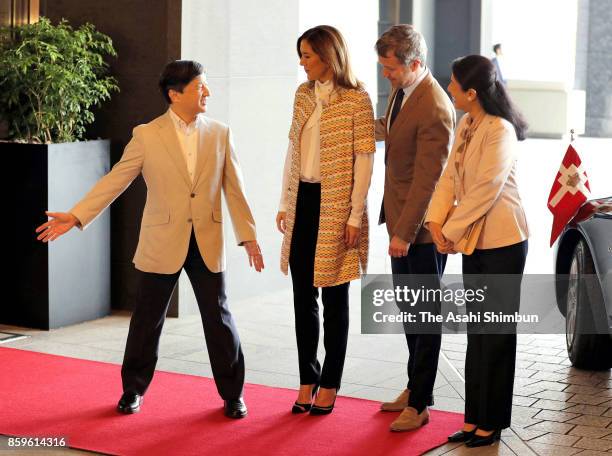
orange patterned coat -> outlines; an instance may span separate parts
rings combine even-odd
[[[315,254],[314,287],[328,287],[344,283],[360,277],[360,271],[366,272],[368,256],[368,223],[367,206],[365,207],[361,227],[361,233],[357,248],[347,248],[344,241],[345,227],[351,211],[351,198],[353,187],[353,175],[354,153],[375,153],[375,127],[372,105],[366,90],[340,88],[336,90],[337,95],[322,111],[320,123],[320,152],[321,198],[319,228]],[[302,130],[315,108],[316,102],[313,82],[306,82],[299,86],[295,95],[293,118],[289,134],[293,152],[287,200],[286,229],[281,250],[281,271],[287,275],[291,242],[294,224],[301,163],[300,152],[300,138]]]

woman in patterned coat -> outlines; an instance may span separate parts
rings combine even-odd
[[[366,270],[368,250],[368,223],[366,202],[372,171],[375,148],[373,111],[369,96],[352,72],[346,43],[338,30],[329,26],[318,26],[306,31],[297,41],[297,50],[308,79],[296,90],[292,123],[289,134],[289,145],[285,162],[281,201],[276,221],[278,228],[284,235],[281,256],[281,270],[286,274],[290,268],[293,285],[295,320],[300,376],[300,387],[298,397],[292,409],[293,413],[329,414],[333,409],[343,370],[349,327],[348,293],[350,280],[359,278],[361,272]],[[320,323],[317,299],[320,287],[322,296],[325,357],[322,368],[317,358]]]

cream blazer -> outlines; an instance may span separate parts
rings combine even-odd
[[[79,228],[83,230],[126,189],[137,176],[142,173],[147,187],[147,197],[142,218],[138,245],[133,261],[137,269],[146,272],[169,274],[179,271],[185,261],[193,228],[201,255],[207,267],[214,273],[225,270],[225,258],[222,219],[221,192],[224,193],[238,243],[256,239],[255,223],[244,192],[241,172],[229,128],[225,125],[204,116],[199,126],[199,147],[196,167],[192,184],[171,117],[168,112],[149,123],[136,127],[121,159],[70,211],[80,222]]]
[[[462,238],[470,225],[481,217],[486,217],[476,249],[489,249],[507,246],[520,242],[528,238],[529,232],[516,181],[517,138],[514,128],[507,120],[487,114],[477,129],[466,151],[462,168],[457,167],[458,158],[457,149],[462,142],[462,131],[466,126],[467,115],[460,119],[451,153],[445,169],[436,187],[425,219],[425,223],[432,222],[443,224],[442,232],[447,239],[456,242]],[[452,216],[446,220],[449,211],[456,201],[457,207]]]

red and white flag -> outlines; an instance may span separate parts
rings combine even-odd
[[[590,195],[590,188],[586,171],[578,154],[571,144],[567,150],[561,165],[551,189],[548,201],[548,207],[553,215],[553,222],[550,243],[551,247],[563,230],[569,221],[573,218]]]

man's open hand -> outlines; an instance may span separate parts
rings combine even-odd
[[[72,229],[72,228],[80,222],[73,214],[61,212],[49,212],[45,211],[46,215],[52,219],[36,228],[36,233],[41,233],[37,238],[37,240],[41,240],[46,243],[46,242],[53,241]]]
[[[243,244],[247,252],[249,259],[249,265],[255,268],[259,273],[264,267],[264,263],[262,254],[259,246],[256,240],[252,241],[245,241]]]

